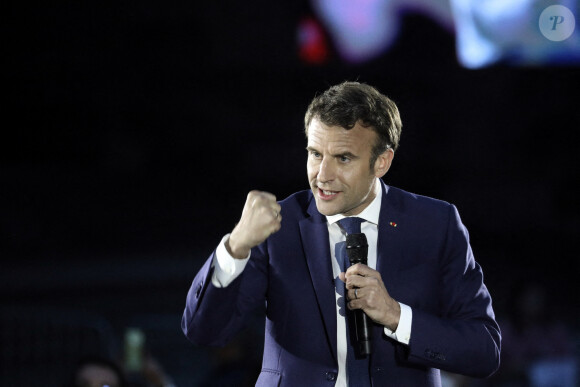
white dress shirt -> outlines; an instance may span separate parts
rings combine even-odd
[[[369,206],[356,216],[365,220],[361,225],[361,231],[366,235],[369,247],[368,248],[367,265],[371,268],[376,269],[377,254],[378,226],[382,198],[381,185],[377,179],[375,186],[375,192],[376,196]],[[216,250],[216,261],[212,281],[213,285],[217,287],[226,287],[242,273],[249,259],[250,253],[246,259],[234,259],[228,252],[225,246],[229,233],[222,240]],[[346,324],[344,316],[340,315],[339,298],[343,297],[335,290],[337,317],[337,358],[339,366],[339,372],[335,386],[344,387],[348,386],[346,367],[347,343],[346,338]],[[332,263],[333,277],[337,279],[342,270],[335,254],[335,244],[346,240],[346,233],[342,230],[337,222],[346,216],[340,215],[326,216],[329,235],[329,243]],[[412,309],[407,305],[400,303],[401,311],[399,323],[395,333],[385,327],[384,332],[387,336],[404,344],[408,345],[410,340],[412,317]]]

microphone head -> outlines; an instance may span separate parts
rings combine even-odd
[[[351,264],[361,263],[366,264],[367,262],[368,248],[368,244],[366,236],[364,233],[355,233],[353,234],[348,234],[346,237],[346,252],[348,257]]]

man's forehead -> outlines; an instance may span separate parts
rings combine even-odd
[[[345,129],[337,127],[335,128],[322,128],[318,127],[313,129],[308,136],[308,144],[314,146],[318,145],[320,146],[347,147],[355,145],[357,136]]]
[[[310,122],[309,126],[308,127],[308,131],[309,131],[316,128],[324,128],[322,129],[331,128],[336,128],[336,129],[340,128],[346,130],[346,128],[344,128],[338,125],[335,125],[323,122],[319,117],[314,117]]]
[[[364,127],[358,124],[354,128],[348,129],[338,126],[332,126],[324,124],[319,121],[315,122],[313,119],[307,133],[307,139],[309,146],[317,144],[322,145],[327,145],[349,147],[355,147],[368,144],[371,145],[376,135],[372,129]]]

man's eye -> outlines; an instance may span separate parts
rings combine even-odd
[[[340,161],[343,162],[349,162],[350,160],[350,158],[346,156],[340,156]]]

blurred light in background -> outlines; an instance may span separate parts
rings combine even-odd
[[[373,58],[379,55],[390,47],[395,39],[399,28],[399,19],[393,7],[393,2],[381,0],[313,0],[313,5],[324,24],[333,38],[340,56],[349,62],[362,62]]]
[[[463,67],[475,69],[499,63],[517,66],[560,65],[580,64],[580,34],[574,24],[579,9],[578,0],[566,0],[556,3],[568,9],[565,18],[561,15],[549,15],[547,19],[555,21],[551,29],[566,29],[573,31],[569,37],[560,41],[551,40],[540,30],[540,19],[543,11],[548,7],[554,5],[554,1],[534,0],[375,0],[311,0],[313,9],[333,40],[338,54],[344,61],[351,63],[363,63],[383,55],[395,44],[403,17],[408,13],[421,14],[435,21],[440,25],[455,32],[456,40],[457,59]],[[429,36],[425,36],[425,44],[429,45]]]
[[[320,24],[315,18],[309,17],[305,17],[301,21],[298,27],[298,38],[299,56],[301,60],[309,64],[314,64],[319,65],[327,62],[329,55],[329,51],[328,44],[324,30]]]
[[[542,34],[539,24],[541,13],[555,2],[527,0],[485,0],[452,0],[457,39],[456,43],[458,58],[461,64],[469,68],[480,68],[499,62],[515,65],[550,65],[580,63],[580,37],[577,28],[570,37],[562,41],[553,41]],[[567,7],[574,15],[578,15],[578,1],[563,1],[558,3]],[[574,23],[574,19],[566,18],[565,24]],[[554,29],[563,29],[565,25],[554,25]],[[562,17],[557,14],[550,17]]]

